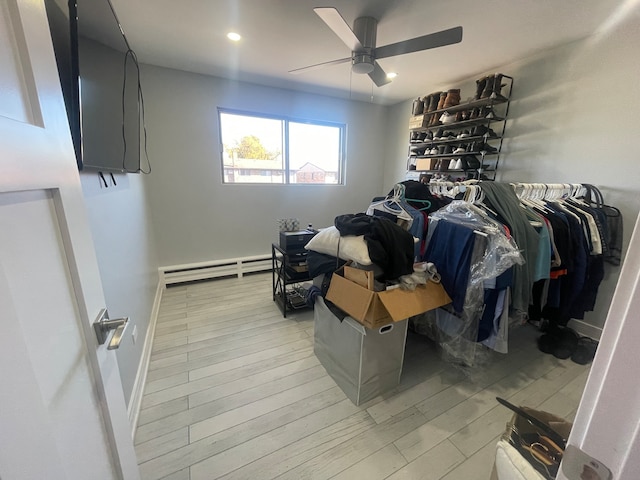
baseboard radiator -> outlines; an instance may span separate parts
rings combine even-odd
[[[176,284],[200,280],[211,279],[221,277],[236,276],[241,279],[244,274],[271,270],[272,266],[271,258],[270,254],[261,255],[189,264],[169,266],[159,268],[161,278],[166,286]]]

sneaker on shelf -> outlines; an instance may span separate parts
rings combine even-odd
[[[480,145],[479,150],[481,152],[491,153],[495,153],[499,150],[498,149],[486,143],[484,143]]]
[[[460,145],[454,151],[453,149],[453,154],[461,154],[466,153],[466,149],[464,146]]]
[[[464,130],[458,134],[457,138],[466,138],[470,136],[471,136],[471,134],[469,130]]]

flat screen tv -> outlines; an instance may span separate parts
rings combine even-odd
[[[45,0],[46,8],[57,65],[71,132],[78,168],[112,172],[147,173],[148,162],[140,162],[146,149],[143,119],[143,108],[137,61],[109,0]]]

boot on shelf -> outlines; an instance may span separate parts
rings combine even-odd
[[[460,89],[451,89],[447,92],[443,107],[441,108],[448,108],[459,104],[461,99],[460,94]]]
[[[485,85],[480,97],[481,99],[488,98],[490,97],[493,92],[495,77],[495,75],[492,75],[485,77]]]
[[[431,118],[429,122],[429,126],[437,126],[442,124],[439,119],[441,115],[436,113],[431,115]]]
[[[439,96],[439,99],[437,105],[437,110],[441,110],[444,106],[445,101],[447,96],[447,92],[441,92]]]
[[[412,114],[414,116],[420,115],[423,113],[424,105],[423,101],[421,98],[417,98],[413,103]]]
[[[436,93],[432,93],[429,97],[429,102],[427,112],[432,112],[438,109],[438,103],[440,96],[440,92],[434,92]]]
[[[478,100],[481,98],[486,86],[487,81],[487,77],[486,76],[476,80],[476,95],[474,96],[474,100]]]
[[[504,96],[503,96],[501,92],[503,87],[507,85],[501,83],[502,82],[503,74],[497,73],[494,76],[494,78],[493,89],[491,98],[497,98],[501,100],[506,100],[508,99]]]

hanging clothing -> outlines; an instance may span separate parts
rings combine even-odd
[[[525,264],[514,267],[514,274],[512,294],[512,305],[515,309],[526,312],[530,303],[531,291],[534,281],[535,266],[538,249],[539,235],[530,224],[528,219],[520,206],[520,202],[511,185],[494,182],[484,182],[481,187],[486,199],[490,203],[489,207],[496,211],[509,227],[515,241],[525,258]]]
[[[425,260],[434,264],[441,276],[441,282],[445,290],[452,299],[453,307],[456,312],[462,311],[466,293],[475,239],[474,231],[468,227],[449,222],[445,220],[437,221],[435,229],[431,237],[425,253]]]

